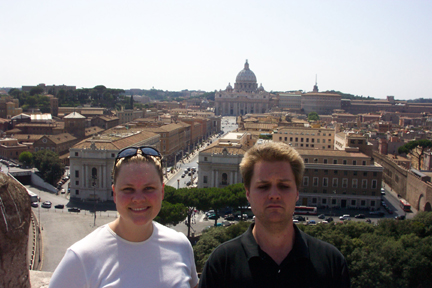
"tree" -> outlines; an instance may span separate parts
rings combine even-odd
[[[38,86],[31,88],[30,93],[31,96],[42,94],[44,91],[45,90],[41,87]]]
[[[23,163],[26,166],[28,166],[32,164],[33,160],[33,154],[31,152],[25,151],[19,155],[19,162]]]
[[[432,148],[432,140],[422,139],[420,140],[411,141],[398,148],[398,153],[401,154],[409,154],[416,158],[418,166],[418,170],[422,168],[422,159],[425,152],[430,148]]]
[[[308,115],[308,121],[318,121],[320,119],[318,114],[315,112],[310,112]]]
[[[39,171],[43,180],[53,185],[55,185],[58,180],[62,177],[65,171],[64,164],[60,160],[58,154],[50,150],[42,150],[33,154],[34,160],[34,165]]]

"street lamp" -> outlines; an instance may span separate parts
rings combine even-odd
[[[92,183],[94,190],[94,200],[93,198],[94,202],[94,227],[96,224],[96,193],[95,195],[96,184],[97,176],[95,175],[92,176],[93,183]]]

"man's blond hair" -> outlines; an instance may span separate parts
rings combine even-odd
[[[279,161],[288,162],[290,165],[294,175],[297,189],[300,187],[305,168],[303,160],[297,151],[290,146],[282,142],[268,142],[261,145],[255,145],[246,152],[240,164],[240,171],[242,175],[245,187],[249,190],[254,169],[255,164],[260,161]]]

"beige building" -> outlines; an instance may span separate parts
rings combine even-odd
[[[159,150],[160,136],[150,132],[135,132],[115,133],[111,133],[85,140],[78,143],[70,149],[70,184],[71,192],[70,196],[72,201],[113,201],[113,196],[111,186],[112,182],[111,173],[114,164],[115,158],[119,150],[131,146],[152,146]]]
[[[17,139],[7,138],[5,138],[0,140],[0,156],[3,158],[9,159],[13,159],[17,160],[22,152],[27,151],[31,152],[30,149],[29,145],[20,144]]]
[[[239,169],[239,165],[245,153],[250,148],[250,134],[244,132],[242,133],[237,133],[231,132],[199,153],[198,172],[198,188],[219,187],[223,187],[242,182],[242,178]]]
[[[136,119],[139,119],[144,117],[144,112],[145,111],[141,110],[124,109],[120,111],[116,111],[116,114],[119,119],[119,124],[122,124],[130,122]]]
[[[271,94],[265,91],[262,85],[258,86],[256,76],[249,68],[249,65],[247,59],[243,69],[238,74],[233,88],[229,83],[225,90],[221,90],[215,93],[215,114],[225,116],[235,116],[244,115],[250,113],[264,113],[269,111]]]
[[[295,148],[313,148],[327,150],[333,150],[334,148],[335,130],[333,129],[322,128],[300,127],[285,127],[283,128],[278,128],[274,131],[273,136],[273,141],[278,142],[283,142],[290,145]]]
[[[350,149],[354,151],[358,150],[359,151],[369,156],[369,157],[373,157],[373,146],[370,142],[369,144],[367,136],[366,136],[352,132],[340,132],[335,135],[334,144],[334,148],[337,150],[345,150]]]
[[[334,109],[341,109],[341,97],[339,94],[323,92],[311,92],[302,94],[301,104],[302,108],[307,115],[311,112],[315,112],[319,114],[319,115],[324,114],[332,114]]]

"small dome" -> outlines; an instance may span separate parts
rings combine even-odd
[[[231,85],[230,86],[230,82],[226,88],[226,90],[232,90],[233,89]]]
[[[258,89],[260,91],[265,91],[264,87],[262,85],[262,83],[261,83]]]

